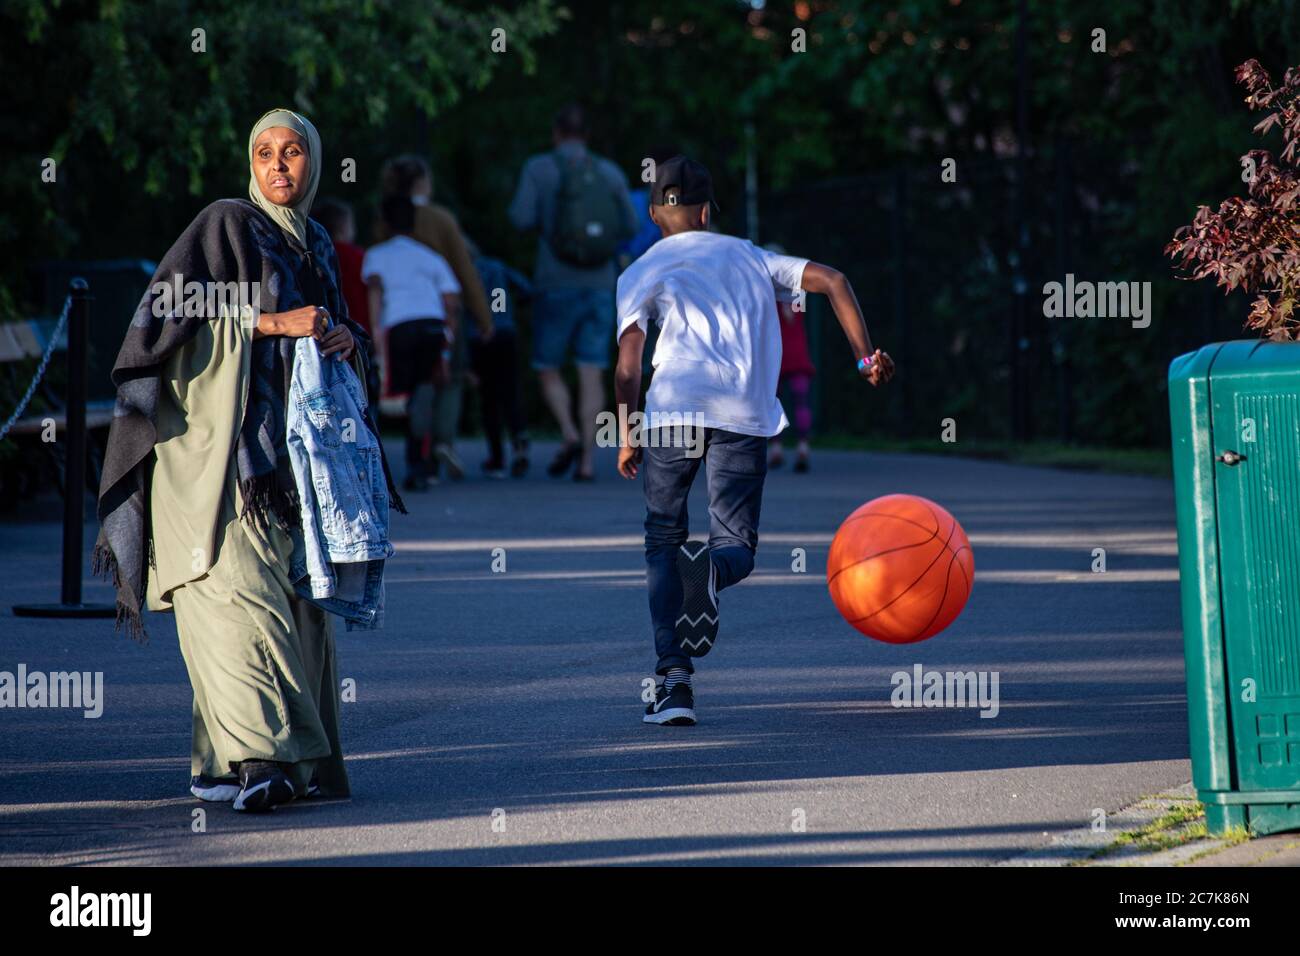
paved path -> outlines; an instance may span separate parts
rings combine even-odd
[[[989,864],[1050,841],[1047,833],[1084,826],[1097,806],[1112,811],[1189,779],[1171,485],[1163,480],[1066,472],[924,456],[820,452],[809,476],[774,473],[767,484],[757,571],[723,598],[723,634],[696,676],[700,726],[662,729],[641,724],[640,685],[653,666],[640,551],[640,489],[612,474],[613,452],[601,453],[599,482],[589,487],[546,479],[443,485],[415,502],[411,518],[394,518],[398,554],[390,566],[386,632],[340,636],[341,675],[356,681],[356,703],[344,704],[343,733],[355,795],[350,801],[297,804],[257,818],[208,804],[205,833],[194,833],[187,789],[190,695],[170,618],[153,616],[151,645],[138,647],[102,622],[56,622],[0,617],[0,669],[104,671],[106,705],[99,720],[68,710],[0,710],[0,862],[179,863],[306,862],[432,864],[719,863]],[[948,631],[916,647],[892,647],[864,639],[839,619],[824,588],[824,556],[837,523],[862,501],[897,490],[921,494],[948,506],[971,535],[977,583],[966,611]],[[57,598],[59,527],[11,520],[0,526],[0,605]],[[973,709],[894,709],[889,675],[918,663],[927,669],[999,672],[1001,713],[985,720]],[[791,572],[791,550],[807,549],[808,573]],[[491,573],[491,549],[506,548],[507,572]],[[696,529],[705,527],[702,488],[691,502]],[[1097,546],[1107,549],[1107,573],[1089,571]],[[87,598],[108,596],[97,582]]]

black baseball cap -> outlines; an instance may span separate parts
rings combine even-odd
[[[680,154],[657,165],[655,176],[650,192],[650,204],[655,205],[694,205],[710,203],[717,212],[718,207],[713,195],[711,175],[704,165]],[[665,196],[670,189],[680,190],[676,197]]]

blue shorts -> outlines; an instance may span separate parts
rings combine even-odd
[[[609,355],[614,342],[615,314],[615,300],[612,290],[559,288],[537,291],[534,302],[534,319],[532,333],[532,368],[537,369],[557,369],[564,365],[568,352],[572,352],[577,365],[606,369],[609,365]]]

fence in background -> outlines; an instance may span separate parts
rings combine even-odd
[[[1038,439],[1123,446],[1159,446],[1169,441],[1165,377],[1170,358],[1206,342],[1240,337],[1244,306],[1236,297],[1227,301],[1209,283],[1178,280],[1161,252],[1163,241],[1140,245],[1133,237],[1133,217],[1144,215],[1131,171],[1109,155],[1086,152],[1065,141],[1028,159],[1025,227],[1029,234],[1029,261],[1024,264],[1027,306],[1023,320],[1016,319],[1014,287],[1015,187],[1013,159],[957,163],[957,182],[941,182],[939,161],[877,174],[829,180],[763,197],[760,221],[764,240],[839,268],[852,280],[876,344],[893,354],[902,372],[894,385],[875,393],[858,381],[847,346],[825,301],[814,296],[807,319],[811,347],[818,370],[815,398],[816,430],[893,437],[939,438],[942,420],[955,419],[959,440]],[[1151,282],[1151,325],[1141,330],[1123,318],[1045,318],[1043,283],[1063,280],[1068,272],[1079,280]]]

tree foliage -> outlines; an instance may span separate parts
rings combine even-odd
[[[558,27],[560,11],[550,0],[525,0],[509,9],[447,0],[302,0],[269,6],[233,0],[192,3],[187,0],[14,0],[0,13],[0,83],[21,97],[21,108],[3,118],[0,134],[10,151],[0,170],[0,245],[21,244],[25,252],[65,253],[86,231],[180,199],[236,190],[246,178],[246,136],[251,125],[264,110],[281,105],[303,111],[317,122],[327,143],[342,129],[357,137],[381,135],[392,123],[435,117],[462,98],[481,90],[500,71],[533,72],[535,42]],[[57,182],[42,182],[42,161],[54,159]],[[123,191],[106,203],[94,201],[109,183]],[[505,52],[493,52],[494,30],[505,45]]]
[[[1300,137],[1300,68],[1288,68],[1281,83],[1275,87],[1268,72],[1253,58],[1236,68],[1237,81],[1247,89],[1246,103],[1252,110],[1270,110],[1254,127],[1261,136],[1278,126],[1285,146],[1277,159],[1266,149],[1252,149],[1241,160],[1248,197],[1227,197],[1216,210],[1201,204],[1192,223],[1178,229],[1165,251],[1192,279],[1211,278],[1228,292],[1237,289],[1257,293],[1245,324],[1274,339],[1296,339],[1300,326],[1295,310],[1300,290]]]
[[[1239,329],[1209,288],[1172,280],[1160,251],[1198,206],[1240,189],[1238,157],[1256,144],[1242,122],[1231,66],[1252,58],[1275,70],[1300,61],[1300,4],[1268,0],[1028,0],[1028,136],[1017,133],[1017,0],[517,0],[498,9],[463,0],[303,0],[268,9],[240,0],[11,0],[0,9],[0,78],[19,101],[0,118],[0,284],[37,257],[157,257],[204,202],[246,189],[245,132],[264,108],[301,107],[321,128],[328,164],[355,157],[358,181],[322,180],[321,193],[353,202],[364,243],[377,198],[379,163],[394,152],[414,150],[430,158],[437,191],[484,248],[526,269],[535,243],[511,229],[504,212],[523,160],[550,145],[550,119],[556,107],[576,98],[589,107],[593,148],[617,161],[636,185],[643,157],[670,144],[694,155],[713,169],[725,231],[744,232],[747,159],[754,157],[760,194],[758,236],[807,255],[829,246],[852,278],[886,347],[910,328],[926,342],[912,357],[918,422],[955,406],[995,430],[1003,422],[995,394],[1011,376],[1006,347],[1011,284],[1019,274],[1039,283],[1070,268],[1083,279],[1152,281],[1155,321],[1146,332],[1054,325],[1035,316],[1026,336],[1036,409],[1050,428],[1060,406],[1074,406],[1080,436],[1100,441],[1149,442],[1161,438],[1161,403],[1130,399],[1160,381],[1171,356]],[[908,177],[907,262],[896,267],[890,193],[902,177]],[[1026,147],[1025,222],[1014,214],[1016,146]],[[852,408],[826,374],[824,409]],[[906,280],[909,326],[895,314],[895,281]],[[1021,227],[1029,234],[1029,263],[1012,263]],[[58,183],[41,182],[40,163],[58,159]],[[491,53],[491,31],[504,29],[509,53]],[[940,163],[956,160],[957,183],[940,182]],[[1072,160],[1073,176],[1059,182],[1057,156]],[[206,54],[192,50],[194,29],[206,30]],[[1070,396],[1066,372],[1082,385]]]

